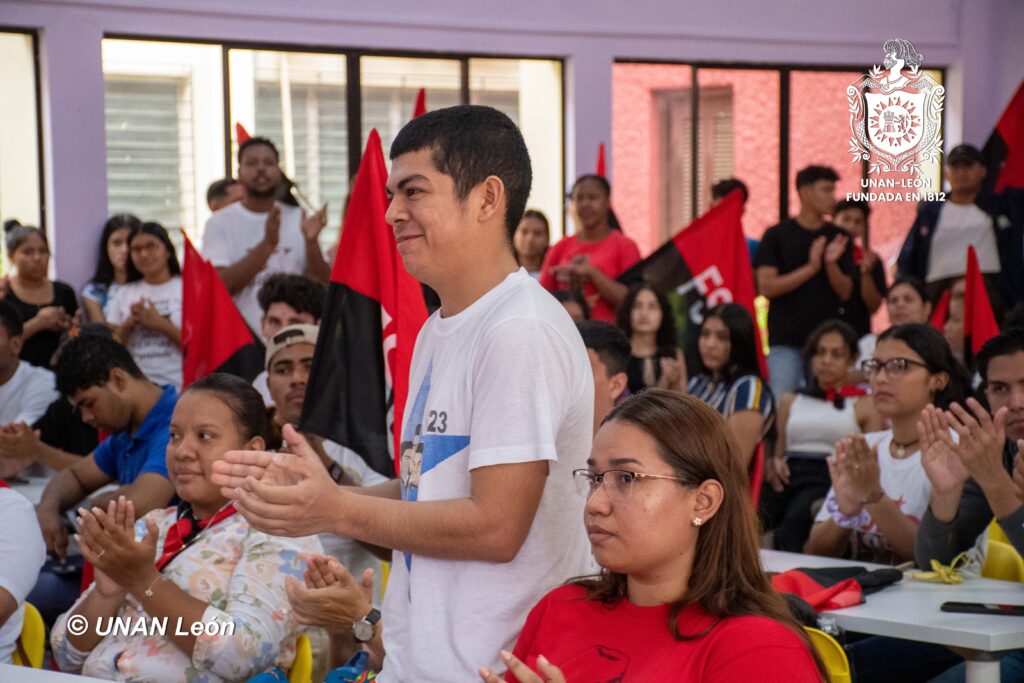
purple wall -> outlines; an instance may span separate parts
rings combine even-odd
[[[611,65],[616,58],[867,65],[881,61],[881,43],[893,36],[908,37],[925,56],[927,66],[949,65],[947,141],[983,142],[1024,73],[1024,4],[1013,0],[931,0],[839,2],[777,0],[766,14],[763,4],[747,0],[647,0],[643,2],[522,0],[512,3],[482,3],[477,0],[454,0],[425,4],[420,0],[393,0],[388,3],[342,3],[332,0],[283,3],[278,0],[150,0],[144,3],[125,0],[0,0],[0,25],[37,28],[41,37],[46,195],[59,275],[77,285],[91,272],[96,236],[106,214],[103,94],[99,41],[104,34],[248,41],[368,48],[561,56],[567,58],[567,176],[592,167],[598,142],[611,142]]]

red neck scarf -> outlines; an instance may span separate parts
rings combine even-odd
[[[205,529],[213,526],[236,513],[235,507],[232,503],[211,517],[203,520],[196,520],[190,505],[185,504],[178,514],[178,520],[168,531],[165,538],[162,555],[156,562],[156,568],[160,571],[172,560]]]
[[[852,384],[847,384],[838,389],[832,388],[825,390],[825,401],[833,402],[838,398],[849,398],[863,396],[867,395],[867,391],[858,385]]]

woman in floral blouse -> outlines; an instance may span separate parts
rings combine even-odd
[[[152,511],[135,524],[133,505],[123,497],[106,508],[80,512],[82,556],[95,566],[95,582],[66,614],[59,618],[50,637],[53,651],[61,670],[118,681],[211,683],[242,680],[276,665],[286,669],[292,662],[300,629],[284,590],[286,576],[302,579],[305,563],[298,554],[322,551],[316,537],[289,539],[254,531],[210,480],[211,464],[229,450],[264,449],[267,420],[261,396],[241,379],[226,375],[212,375],[193,383],[178,401],[171,422],[167,455],[170,478],[182,503],[178,507]]]

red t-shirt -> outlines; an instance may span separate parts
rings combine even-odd
[[[570,265],[575,257],[585,255],[593,265],[610,278],[615,279],[640,260],[639,250],[634,242],[618,230],[611,230],[608,236],[596,242],[580,242],[575,235],[563,239],[548,250],[543,263],[540,282],[545,288],[552,292],[569,287],[569,283],[558,281],[551,267],[559,265]],[[594,285],[589,281],[584,284],[583,295],[591,309],[591,319],[611,322],[615,321],[615,308],[608,301],[601,297]]]
[[[536,671],[536,657],[542,654],[561,670],[567,681],[699,681],[703,683],[761,682],[820,683],[821,678],[808,647],[790,628],[770,619],[761,617],[733,617],[722,620],[705,636],[689,641],[677,641],[668,629],[669,606],[639,607],[625,600],[612,607],[585,598],[585,590],[578,586],[562,586],[547,595],[531,610],[513,653]],[[683,634],[698,633],[715,621],[698,606],[690,605],[679,614],[679,629]],[[516,682],[515,676],[508,672],[506,680]]]

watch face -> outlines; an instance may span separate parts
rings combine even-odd
[[[365,619],[360,620],[353,623],[353,633],[356,640],[363,643],[368,642],[373,639],[374,625]]]

